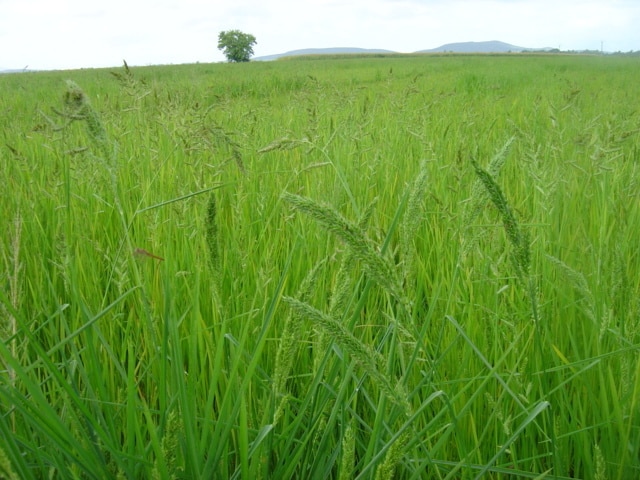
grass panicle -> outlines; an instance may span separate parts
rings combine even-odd
[[[487,203],[491,201],[488,190],[481,178],[477,178],[473,185],[471,195],[464,212],[462,223],[463,233],[463,243],[462,252],[463,258],[467,256],[482,234],[483,230],[477,229],[469,231],[485,207]],[[498,151],[491,159],[487,167],[486,172],[496,183],[499,178],[502,169],[511,150],[515,137],[511,137]]]
[[[598,308],[593,294],[586,279],[583,274],[571,267],[561,260],[553,256],[547,255],[547,259],[563,273],[564,277],[568,280],[570,284],[581,297],[578,302],[582,307],[582,309],[587,318],[592,321],[594,325],[599,325],[599,321]]]
[[[406,303],[396,271],[389,260],[377,252],[373,244],[364,234],[360,228],[347,220],[341,215],[330,207],[321,205],[310,199],[285,192],[282,197],[296,209],[306,214],[317,221],[330,232],[342,240],[352,250],[354,258],[362,262],[368,275],[402,305]]]
[[[71,80],[66,80],[67,89],[64,95],[64,110],[58,113],[64,118],[74,121],[82,121],[86,122],[88,135],[103,156],[109,166],[113,166],[117,155],[116,153],[115,144],[111,142],[103,123],[99,115],[92,106],[88,97],[77,83]]]
[[[356,281],[353,280],[352,275],[354,256],[352,250],[348,249],[342,257],[339,268],[336,274],[330,298],[328,315],[337,319],[346,319],[351,314],[349,310],[351,303],[355,301],[354,293],[357,289]],[[318,353],[327,351],[331,340],[325,333],[323,329],[318,329],[314,344],[315,343]],[[376,199],[373,200],[363,214],[357,226],[364,231],[366,229],[374,210]],[[317,373],[323,360],[322,354],[314,356],[314,373]]]
[[[140,108],[139,104],[141,100],[152,93],[152,91],[149,87],[148,83],[143,79],[138,78],[127,64],[126,60],[123,60],[123,71],[111,71],[110,74],[117,80],[128,96],[134,98],[136,105],[136,109]]]
[[[356,444],[355,446],[356,438],[354,430],[355,421],[351,421],[347,427],[343,436],[341,448],[342,454],[339,480],[351,480],[354,476],[355,456]]]
[[[283,137],[273,141],[267,145],[259,149],[258,148],[258,153],[262,154],[274,151],[285,151],[294,149],[301,146],[310,146],[310,142],[307,138],[299,139],[292,139],[288,137]]]
[[[404,456],[404,449],[406,446],[406,442],[409,437],[409,430],[405,430],[386,452],[383,462],[377,467],[375,478],[377,480],[391,480],[397,478],[397,472],[400,463]]]
[[[507,237],[513,249],[512,259],[518,278],[523,281],[528,278],[530,269],[530,244],[528,234],[522,229],[502,190],[495,179],[490,173],[483,169],[475,161],[471,161],[478,178],[484,187],[490,200],[491,200],[501,216]]]
[[[354,359],[371,378],[381,391],[389,400],[403,408],[408,413],[411,409],[406,394],[399,383],[395,386],[391,383],[389,378],[378,367],[384,363],[383,357],[369,346],[360,341],[337,320],[305,303],[290,297],[284,297],[284,299],[291,308],[299,314],[311,320],[325,330],[332,340],[349,352]]]
[[[413,243],[417,241],[416,235],[421,224],[424,220],[424,202],[427,189],[428,174],[427,167],[427,160],[422,160],[419,171],[410,188],[406,209],[401,226],[401,241],[403,257],[403,277],[406,281],[412,268],[415,257],[415,248]]]
[[[284,321],[283,329],[275,359],[275,365],[273,377],[273,390],[276,398],[281,398],[275,413],[273,423],[276,424],[282,413],[287,401],[287,394],[286,383],[294,366],[296,349],[298,349],[303,329],[302,328],[304,318],[299,311],[293,311],[289,313]],[[309,273],[305,278],[297,294],[297,298],[304,302],[310,298],[317,283],[320,271],[325,262],[321,260]]]
[[[347,315],[349,302],[352,300],[354,285],[350,279],[352,267],[355,255],[354,251],[350,249],[343,255],[331,295],[329,309],[329,314],[335,318],[343,318]],[[357,227],[364,232],[371,219],[377,199],[374,199],[363,213],[361,218],[358,223]]]

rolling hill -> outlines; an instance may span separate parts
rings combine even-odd
[[[435,53],[442,52],[465,53],[507,53],[511,52],[515,53],[533,51],[543,51],[550,50],[550,48],[530,48],[522,47],[499,41],[484,41],[482,42],[472,42],[450,43],[433,49],[421,50],[415,53]]]
[[[451,43],[440,46],[436,48],[417,51],[413,53],[438,53],[442,52],[461,53],[499,53],[541,51],[547,51],[551,48],[532,48],[522,47],[499,41],[483,41],[481,42],[469,42]],[[340,47],[336,48],[314,48],[294,50],[279,54],[257,57],[252,60],[261,61],[269,61],[284,57],[303,55],[356,54],[368,53],[372,54],[381,53],[400,53],[389,50],[381,49],[367,49],[351,47]]]

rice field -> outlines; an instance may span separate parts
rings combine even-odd
[[[640,477],[640,91],[638,58],[549,55],[455,56],[297,58],[266,63],[180,65],[0,75],[0,232],[0,479],[480,479],[552,478],[625,479]]]

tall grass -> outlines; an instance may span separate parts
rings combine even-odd
[[[636,478],[640,469],[640,325],[637,186],[640,145],[635,59],[608,57],[455,56],[324,59],[232,65],[195,65],[36,73],[0,76],[0,166],[5,173],[0,196],[0,339],[0,478]]]

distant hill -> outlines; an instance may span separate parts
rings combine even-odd
[[[520,52],[543,51],[551,50],[548,48],[527,48],[514,45],[499,41],[484,41],[482,42],[473,42],[449,43],[433,49],[421,50],[415,53],[437,53],[442,52],[465,53],[507,53],[511,52],[516,53]]]
[[[433,49],[421,50],[413,53],[442,53],[446,52],[457,53],[511,53],[542,51],[548,51],[552,48],[532,48],[522,47],[499,41],[483,41],[481,42],[471,42],[449,43]],[[260,61],[269,61],[284,57],[304,55],[358,54],[374,54],[378,53],[387,54],[399,53],[390,50],[380,49],[367,49],[359,48],[344,47],[340,48],[315,48],[295,50],[279,54],[257,57],[255,57],[251,60]]]
[[[295,50],[279,54],[257,57],[251,59],[255,61],[269,61],[284,57],[306,55],[320,55],[343,54],[358,54],[397,53],[389,50],[379,49],[369,49],[345,47],[340,47],[336,48],[312,48]]]

